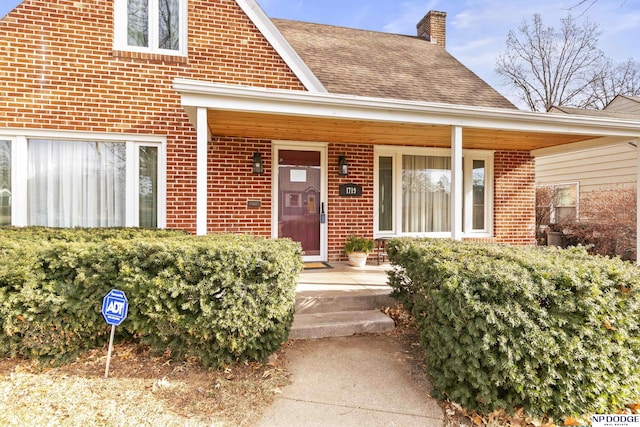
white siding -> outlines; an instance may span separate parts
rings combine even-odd
[[[566,154],[561,154],[536,158],[536,186],[574,182],[579,182],[581,192],[593,190],[612,185],[635,185],[637,180],[636,159],[636,148],[627,143],[617,145],[580,151]]]

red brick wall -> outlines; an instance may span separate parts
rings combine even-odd
[[[305,90],[302,85],[233,0],[189,0],[189,19],[188,58],[120,52],[113,52],[113,2],[102,0],[26,0],[0,22],[0,127],[31,128],[96,132],[119,132],[167,135],[167,226],[195,231],[196,171],[195,131],[180,104],[180,98],[171,87],[175,77],[272,88]]]
[[[271,190],[272,168],[272,150],[271,141],[252,140],[233,138],[215,138],[209,149],[208,189],[209,198],[208,221],[208,228],[210,232],[247,233],[271,238],[271,218],[272,194]],[[254,174],[251,167],[253,155],[258,150],[262,155],[264,170],[264,174]],[[247,201],[261,201],[261,207],[247,207]]]
[[[328,152],[328,196],[329,210],[327,214],[328,220],[329,260],[347,259],[341,254],[347,237],[352,234],[373,238],[373,225],[374,157],[372,145],[341,144],[330,144]],[[363,197],[339,197],[339,184],[354,183],[363,186]],[[345,155],[349,164],[349,176],[338,176],[338,159],[340,155]]]
[[[494,159],[494,240],[498,243],[506,243],[516,245],[535,245],[535,166],[534,159],[527,152],[505,151],[496,151]]]
[[[209,149],[209,209],[208,228],[210,232],[224,232],[249,233],[267,237],[271,236],[272,194],[271,190],[272,162],[272,147],[270,141],[235,138],[215,138]],[[329,260],[334,261],[343,259],[342,250],[347,237],[352,234],[373,238],[373,145],[337,144],[330,144],[328,148],[328,204],[326,212],[328,221],[328,240]],[[339,184],[355,183],[363,186],[363,197],[339,197]],[[261,151],[264,164],[264,174],[256,175],[251,172],[251,161],[254,151]],[[338,158],[342,155],[346,155],[349,162],[349,176],[338,176]],[[263,205],[259,208],[247,208],[247,200],[260,200]]]

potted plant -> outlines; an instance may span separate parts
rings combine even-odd
[[[366,265],[368,254],[373,251],[374,246],[374,242],[372,239],[368,239],[364,237],[359,237],[351,234],[347,239],[344,249],[344,252],[348,258],[349,265],[359,267]]]

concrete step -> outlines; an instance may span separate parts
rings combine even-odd
[[[349,311],[363,311],[372,310],[395,305],[395,300],[389,296],[389,290],[372,291],[322,291],[316,292],[310,291],[296,293],[295,315],[302,314],[327,313]]]
[[[293,324],[289,336],[290,339],[313,339],[329,337],[348,336],[360,333],[369,333],[384,332],[393,330],[395,326],[394,321],[379,310],[366,310],[364,311],[347,311],[324,313],[295,314]]]

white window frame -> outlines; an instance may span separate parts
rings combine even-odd
[[[492,151],[474,150],[464,150],[463,154],[464,201],[463,237],[476,237],[480,238],[491,237],[493,234],[493,176],[494,164],[493,160],[494,156]],[[482,229],[473,229],[473,160],[481,160],[485,162],[485,197],[484,204],[485,210],[484,214],[485,222],[485,227]]]
[[[397,146],[374,146],[374,238],[400,236],[446,238],[451,238],[453,232],[410,233],[402,232],[402,199],[400,195],[402,191],[402,159],[404,155],[446,157],[453,156],[450,148],[403,147]],[[464,181],[464,200],[463,237],[472,238],[480,238],[493,237],[493,197],[494,191],[493,186],[494,152],[485,150],[463,150],[464,169],[463,173]],[[393,223],[392,230],[379,231],[379,157],[391,157],[393,164]],[[485,228],[481,230],[472,230],[473,220],[473,183],[472,178],[473,160],[483,160],[485,164]]]
[[[128,45],[128,0],[114,0],[114,50],[158,54],[173,56],[187,56],[188,18],[188,0],[180,0],[180,46],[178,50],[160,49],[158,45],[159,41],[159,23],[157,18],[159,13],[159,7],[158,0],[149,0],[149,47]]]
[[[544,187],[551,188],[552,194],[549,208],[550,212],[549,218],[550,224],[557,224],[557,207],[567,207],[565,206],[558,206],[556,200],[556,193],[559,188],[574,186],[576,190],[575,217],[576,223],[579,219],[580,205],[580,181],[572,181],[568,182],[563,182],[551,184],[545,184],[538,187]]]
[[[28,171],[26,166],[28,162],[28,139],[43,139],[73,141],[92,141],[125,143],[127,156],[126,173],[126,208],[125,227],[137,227],[139,223],[139,199],[138,195],[139,179],[139,146],[151,146],[158,147],[158,204],[157,225],[158,229],[166,228],[166,137],[156,136],[77,132],[34,130],[14,130],[6,129],[0,131],[0,139],[11,141],[12,179],[12,226],[28,226]]]

